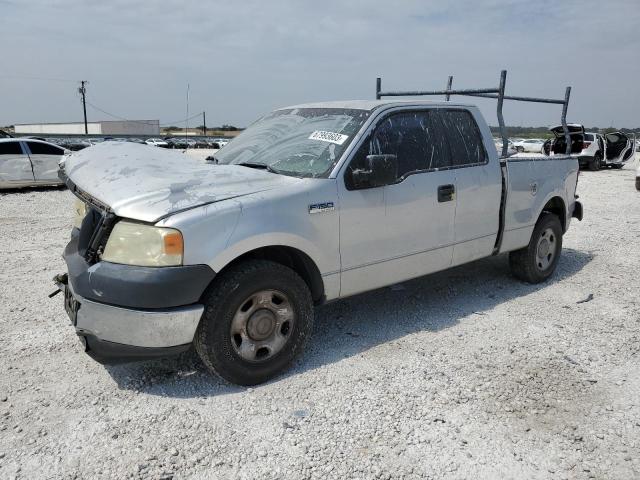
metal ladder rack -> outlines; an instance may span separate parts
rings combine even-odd
[[[566,148],[565,152],[567,155],[571,153],[571,144],[569,131],[566,120],[566,116],[568,108],[571,90],[570,86],[566,87],[564,99],[554,99],[505,95],[505,89],[507,70],[502,70],[500,76],[499,84],[497,88],[474,89],[452,89],[453,76],[448,76],[447,86],[445,90],[422,91],[382,91],[382,82],[380,76],[376,80],[376,99],[381,99],[381,97],[398,96],[413,96],[444,95],[446,100],[449,101],[451,95],[458,95],[476,97],[497,99],[497,114],[500,133],[503,144],[501,158],[507,158],[508,142],[502,109],[504,100],[510,100],[526,102],[557,104],[562,105],[561,123],[566,143]]]

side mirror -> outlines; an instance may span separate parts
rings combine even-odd
[[[382,154],[380,155],[367,155],[366,160],[366,168],[354,170],[352,174],[354,185],[358,188],[367,188],[378,187],[391,184],[395,182],[397,178],[397,156],[392,154]]]

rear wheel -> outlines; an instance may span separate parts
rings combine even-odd
[[[196,350],[208,368],[229,382],[242,385],[253,385],[267,381],[282,372],[303,349],[312,330],[313,318],[313,304],[311,294],[305,282],[290,268],[274,262],[262,260],[251,260],[239,264],[219,276],[204,295],[205,310],[194,340]]]
[[[597,152],[589,163],[589,169],[592,171],[597,171],[601,168],[602,162],[602,155],[598,152]]]
[[[562,228],[558,217],[554,214],[547,212],[543,212],[534,229],[528,246],[516,251],[510,252],[509,257],[510,268],[514,276],[529,283],[539,283],[544,281],[555,271],[562,247]]]

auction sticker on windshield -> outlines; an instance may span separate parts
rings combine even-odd
[[[347,135],[332,132],[324,131],[315,131],[307,138],[309,139],[323,141],[341,145],[348,139]]]

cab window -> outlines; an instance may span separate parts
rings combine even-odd
[[[393,114],[383,119],[360,147],[347,168],[345,179],[348,188],[365,188],[354,184],[352,171],[366,168],[366,157],[371,154],[380,155],[395,155],[397,159],[397,181],[400,181],[409,174],[444,168],[451,166],[450,157],[446,140],[440,128],[440,123],[435,111],[413,111]]]

